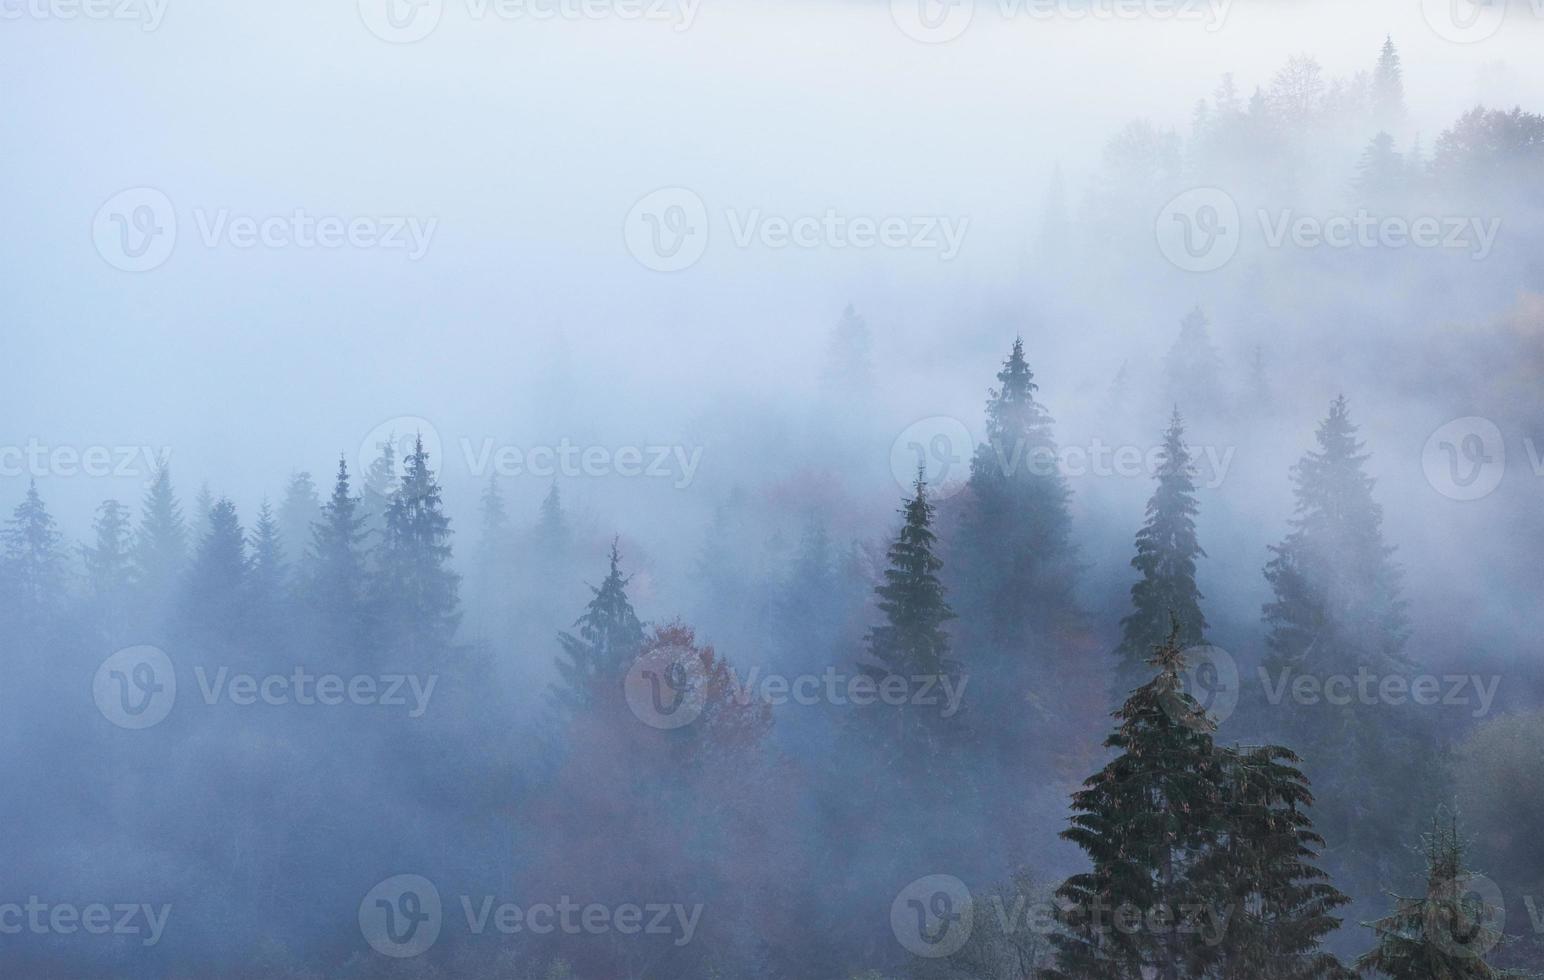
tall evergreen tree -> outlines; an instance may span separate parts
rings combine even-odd
[[[365,578],[363,517],[358,514],[359,499],[352,494],[346,460],[340,456],[334,488],[322,511],[321,520],[313,525],[311,552],[308,562],[308,594],[324,635],[323,639],[334,653],[342,653],[365,642],[366,618],[364,614]]]
[[[570,543],[570,531],[557,484],[554,482],[542,501],[536,526],[535,544],[542,556],[557,555],[566,551]]]
[[[1119,724],[1104,745],[1118,754],[1074,794],[1072,826],[1060,836],[1086,851],[1093,869],[1070,878],[1056,891],[1059,933],[1052,936],[1056,963],[1043,974],[1049,980],[1116,978],[1123,980],[1173,980],[1201,976],[1214,965],[1219,952],[1200,935],[1172,929],[1118,928],[1114,919],[1117,907],[1126,904],[1146,914],[1157,909],[1176,916],[1181,908],[1214,908],[1215,889],[1206,874],[1206,858],[1217,837],[1222,777],[1220,758],[1213,745],[1214,723],[1185,690],[1181,674],[1186,669],[1177,623],[1149,661],[1157,675],[1132,693],[1114,716]]]
[[[1314,801],[1306,778],[1297,767],[1298,756],[1282,746],[1267,746],[1221,752],[1223,788],[1217,844],[1198,867],[1197,878],[1210,884],[1213,906],[1228,910],[1227,925],[1217,949],[1214,976],[1221,980],[1337,980],[1354,976],[1334,956],[1320,949],[1320,943],[1342,923],[1333,913],[1350,900],[1331,884],[1327,874],[1312,864],[1325,845],[1307,814]]]
[[[935,686],[948,677],[947,690],[958,690],[960,664],[951,656],[950,639],[944,625],[955,617],[938,574],[944,563],[935,555],[934,508],[928,498],[923,469],[919,468],[911,498],[903,503],[904,523],[887,553],[888,565],[875,592],[883,622],[870,628],[867,640],[867,658],[859,667],[879,687],[899,677],[907,690],[929,678]],[[904,705],[886,704],[870,713],[883,721],[879,732],[904,765],[925,766],[938,755],[949,735],[959,733],[960,714],[945,718],[941,705],[913,704],[909,698]]]
[[[245,550],[245,537],[232,501],[223,497],[216,500],[209,510],[209,526],[198,546],[190,566],[184,600],[187,619],[205,628],[228,634],[239,630],[244,618],[248,566]]]
[[[1376,134],[1362,153],[1353,185],[1363,203],[1385,208],[1403,188],[1405,181],[1405,163],[1394,146],[1394,139],[1386,132],[1381,131]]]
[[[171,483],[169,462],[164,458],[159,460],[152,482],[145,495],[135,536],[133,556],[136,584],[141,594],[141,601],[153,621],[157,613],[165,610],[169,597],[174,596],[180,583],[186,557],[186,531],[180,507]]]
[[[267,617],[275,613],[285,597],[288,580],[288,566],[278,522],[268,499],[264,496],[251,537],[250,584],[255,608]]]
[[[593,595],[584,612],[574,623],[578,635],[566,631],[559,634],[561,652],[556,662],[560,679],[551,692],[552,700],[560,707],[575,712],[593,703],[595,684],[619,683],[642,648],[644,640],[643,627],[626,594],[628,579],[621,574],[618,545],[613,541],[608,574],[599,587],[591,587]]]
[[[3,563],[0,574],[13,615],[24,628],[35,629],[43,626],[58,609],[64,594],[65,565],[60,543],[61,537],[36,487],[36,481],[32,480],[23,501],[16,507],[10,520],[0,534]]]
[[[368,467],[361,480],[360,513],[367,533],[379,536],[385,533],[385,516],[390,506],[399,478],[399,465],[396,453],[395,434],[388,434],[387,438],[378,444],[378,454]]]
[[[1215,412],[1226,401],[1222,380],[1221,361],[1208,332],[1209,319],[1198,306],[1185,316],[1181,323],[1180,333],[1166,356],[1165,369],[1167,388],[1172,400],[1192,406],[1192,412],[1204,415]]]
[[[1521,976],[1489,966],[1485,959],[1502,940],[1503,909],[1489,903],[1484,894],[1470,888],[1474,873],[1464,867],[1465,846],[1454,818],[1444,827],[1440,815],[1423,841],[1426,861],[1426,893],[1420,898],[1398,898],[1393,913],[1368,925],[1377,935],[1377,946],[1357,958],[1356,967],[1363,975],[1387,977],[1391,980],[1469,980]]]
[[[1146,521],[1136,536],[1136,554],[1130,562],[1141,578],[1131,587],[1133,611],[1122,620],[1122,640],[1118,648],[1115,684],[1117,701],[1123,701],[1130,690],[1145,678],[1152,651],[1162,642],[1175,622],[1182,649],[1203,643],[1207,624],[1199,604],[1202,597],[1195,580],[1197,559],[1206,555],[1197,538],[1195,519],[1198,511],[1193,460],[1184,440],[1184,422],[1176,407],[1165,434],[1156,474],[1157,486],[1146,507]]]
[[[1386,36],[1374,72],[1372,82],[1372,103],[1374,122],[1381,127],[1395,127],[1404,121],[1405,113],[1404,90],[1400,57],[1390,35]]]
[[[133,568],[132,561],[132,536],[129,512],[118,500],[109,499],[99,505],[93,527],[94,544],[80,547],[85,573],[89,616],[100,633],[109,640],[120,639],[127,624]]]
[[[867,322],[850,303],[845,308],[839,321],[830,333],[822,382],[827,397],[848,401],[861,401],[869,395],[873,386],[872,340]]]
[[[1036,399],[1037,384],[1024,356],[1022,339],[1016,338],[986,404],[986,438],[973,455],[960,525],[955,589],[974,649],[991,650],[1018,662],[1010,664],[1015,672],[1023,670],[1025,651],[1043,649],[1066,624],[1073,607],[1071,588],[1076,569],[1070,531],[1069,490],[1060,470],[1050,415]],[[1016,678],[1001,677],[993,682],[1008,688],[1024,680],[1022,673]]]
[[[379,551],[376,593],[389,636],[405,642],[409,649],[443,649],[452,639],[460,619],[459,602],[459,576],[450,566],[452,550],[449,518],[443,511],[440,486],[428,463],[428,455],[420,436],[405,461],[405,472],[393,490],[384,517],[384,531]]]
[[[277,519],[280,538],[287,554],[297,561],[303,561],[313,539],[312,526],[322,520],[322,504],[311,474],[307,471],[298,471],[291,474],[279,507]]]

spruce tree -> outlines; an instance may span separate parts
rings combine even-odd
[[[459,622],[459,575],[449,566],[452,553],[450,523],[443,510],[440,485],[429,467],[421,436],[415,440],[414,451],[405,458],[405,472],[393,490],[384,515],[384,530],[379,550],[375,597],[390,637],[405,643],[408,649],[442,649],[450,643]]]
[[[339,653],[365,642],[364,632],[366,625],[363,607],[365,591],[365,569],[362,545],[365,535],[362,518],[358,513],[359,499],[352,494],[346,460],[340,456],[334,488],[328,501],[323,506],[320,520],[312,526],[311,552],[308,557],[307,592],[320,624],[326,644]]]
[[[911,497],[903,503],[904,523],[887,553],[888,565],[875,592],[884,621],[870,629],[867,639],[867,658],[859,667],[880,688],[898,677],[911,692],[917,684],[931,682],[934,690],[959,690],[960,664],[951,656],[950,639],[944,625],[954,617],[938,574],[944,563],[935,555],[934,508],[928,498],[923,469],[919,468]],[[942,704],[913,704],[909,697],[905,704],[883,704],[870,713],[881,721],[879,731],[888,746],[905,765],[925,765],[940,753],[944,738],[959,733],[960,714],[944,718]]]
[[[1405,112],[1404,91],[1400,58],[1390,36],[1386,36],[1372,79],[1372,110],[1375,124],[1381,127],[1396,127],[1404,120]]]
[[[1086,851],[1093,869],[1068,879],[1056,892],[1059,932],[1052,936],[1055,964],[1042,975],[1049,980],[1105,978],[1175,980],[1203,975],[1217,958],[1217,948],[1199,935],[1172,929],[1122,928],[1116,910],[1125,904],[1147,916],[1156,909],[1177,917],[1182,908],[1206,908],[1215,895],[1205,861],[1216,840],[1222,776],[1220,758],[1213,745],[1213,722],[1183,687],[1185,664],[1177,623],[1149,661],[1157,674],[1130,695],[1114,716],[1120,724],[1103,744],[1118,754],[1073,795],[1072,826],[1060,836]]]
[[[1321,950],[1320,943],[1342,923],[1334,912],[1349,901],[1314,863],[1325,843],[1314,830],[1309,813],[1314,798],[1294,752],[1276,745],[1224,751],[1219,755],[1223,784],[1217,843],[1197,869],[1197,879],[1208,883],[1214,908],[1227,910],[1226,928],[1216,952],[1215,976],[1221,980],[1335,980],[1354,976],[1334,956]]]
[[[1043,650],[1066,625],[1073,608],[1071,585],[1077,569],[1070,538],[1069,489],[1059,467],[1051,417],[1034,396],[1038,388],[1024,356],[1022,339],[1016,338],[986,404],[986,440],[974,450],[961,518],[954,592],[958,594],[972,649],[990,650],[1007,661],[992,687],[1024,689],[1028,672],[1025,652]]]
[[[1117,650],[1116,697],[1119,702],[1144,678],[1152,650],[1162,643],[1173,623],[1177,623],[1182,648],[1203,644],[1207,624],[1200,607],[1201,594],[1195,580],[1197,559],[1206,556],[1198,541],[1195,524],[1198,506],[1195,496],[1195,473],[1192,458],[1184,440],[1184,422],[1176,407],[1166,431],[1156,473],[1157,487],[1147,505],[1145,523],[1136,536],[1136,553],[1130,563],[1141,577],[1131,588],[1133,612],[1122,620],[1122,640]]]
[[[279,506],[277,518],[279,535],[287,554],[297,561],[303,561],[313,540],[312,527],[322,519],[322,504],[311,474],[306,471],[296,471],[290,476]]]
[[[1388,916],[1366,925],[1377,934],[1377,946],[1357,958],[1356,967],[1362,975],[1386,977],[1395,980],[1484,980],[1518,975],[1489,966],[1485,961],[1491,950],[1503,940],[1504,910],[1487,901],[1487,894],[1472,887],[1476,875],[1464,867],[1465,844],[1458,832],[1456,817],[1443,824],[1440,813],[1423,842],[1426,861],[1426,892],[1420,898],[1397,898],[1395,910]]]
[[[1169,395],[1176,403],[1182,402],[1192,407],[1193,413],[1208,415],[1223,406],[1226,400],[1222,382],[1221,361],[1208,332],[1209,320],[1198,305],[1182,321],[1179,335],[1165,358],[1166,381]]]
[[[24,628],[35,629],[42,626],[60,606],[64,593],[65,566],[60,544],[61,536],[36,487],[36,480],[31,480],[23,501],[16,507],[10,520],[0,534],[1,560],[0,573],[13,614]]]
[[[169,462],[164,458],[159,461],[151,484],[144,497],[133,547],[133,556],[136,584],[142,595],[142,602],[153,614],[164,609],[180,582],[186,555],[186,531],[180,507],[171,483]]]
[[[248,567],[245,551],[245,536],[231,500],[221,497],[210,506],[208,528],[198,546],[190,566],[184,600],[187,619],[202,627],[227,634],[238,631],[244,608]]]
[[[254,606],[269,622],[285,596],[288,574],[285,552],[277,520],[268,499],[264,496],[251,537],[250,585]]]
[[[535,536],[535,544],[539,551],[539,557],[553,557],[565,553],[570,543],[570,533],[557,484],[553,482],[540,507]]]
[[[850,302],[845,308],[839,321],[830,333],[822,382],[827,397],[846,402],[860,402],[870,394],[874,380],[871,335],[865,318],[858,314]]]
[[[116,500],[109,499],[99,505],[93,527],[94,544],[81,547],[86,580],[87,600],[93,625],[108,639],[120,638],[127,623],[130,584],[132,580],[131,526],[128,509]]]
[[[1386,132],[1379,131],[1364,150],[1358,163],[1353,185],[1363,203],[1382,208],[1390,205],[1394,196],[1404,188],[1405,164],[1399,153],[1394,147],[1394,139]]]
[[[396,454],[395,434],[388,434],[387,438],[378,444],[378,454],[371,462],[362,478],[360,511],[367,533],[379,535],[384,533],[385,516],[391,502],[399,477],[399,466]]]
[[[551,698],[559,707],[573,712],[593,704],[595,685],[620,683],[642,648],[644,640],[643,627],[626,594],[627,579],[620,571],[619,547],[614,539],[610,554],[608,574],[599,587],[590,587],[593,595],[584,612],[574,623],[577,633],[561,632],[558,637],[562,652],[555,662],[561,679],[552,687]]]

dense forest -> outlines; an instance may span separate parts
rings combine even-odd
[[[938,328],[972,338],[968,358],[887,330],[861,298],[833,309],[798,410],[727,397],[657,446],[603,444],[615,470],[669,468],[670,505],[611,507],[582,466],[533,476],[461,453],[452,428],[405,416],[362,434],[317,418],[338,451],[252,486],[222,486],[194,454],[155,452],[124,493],[77,514],[57,505],[58,460],[8,454],[0,564],[4,646],[0,973],[24,977],[993,980],[1040,978],[1468,978],[1544,975],[1544,678],[1532,609],[1540,567],[1536,438],[1544,437],[1544,116],[1515,107],[1475,107],[1423,138],[1396,40],[1379,38],[1360,72],[1335,78],[1304,54],[1251,82],[1227,74],[1174,127],[1138,120],[1120,130],[1085,174],[1060,167],[1029,217],[1012,288]],[[1238,252],[1219,273],[1174,268],[1153,218],[1195,187],[1234,207]],[[1163,340],[1156,354],[1103,348],[1060,374],[1038,352],[1103,315],[1118,295]],[[1304,214],[1356,216],[1386,247],[1311,248],[1272,233]],[[1345,341],[1361,321],[1412,326],[1406,348]],[[558,417],[537,444],[585,446],[582,422]],[[1445,245],[1386,248],[1427,218]],[[1443,528],[1411,558],[1399,531]]]

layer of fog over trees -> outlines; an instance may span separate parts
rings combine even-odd
[[[1453,44],[1414,5],[1234,4],[1223,23],[1007,18],[987,4],[957,40],[919,44],[882,4],[719,6],[708,0],[689,27],[617,18],[477,21],[451,3],[437,32],[411,45],[373,37],[353,4],[168,9],[161,25],[26,15],[3,26],[6,382],[0,386],[0,641],[8,669],[0,693],[0,974],[19,977],[854,978],[1493,976],[1544,969],[1544,668],[1538,655],[1544,449],[1544,22],[1517,4],[1493,38]],[[240,247],[199,237],[210,215],[285,215],[432,218],[427,251]],[[734,222],[826,214],[965,221],[961,249],[741,246]],[[103,202],[130,187],[158,188],[176,207],[180,237],[168,262],[140,274],[113,269],[91,224]],[[1432,248],[1271,243],[1262,224],[1358,214],[1496,229],[1493,241]],[[687,188],[707,205],[709,242],[690,268],[660,273],[627,249],[633,204],[657,188]],[[1242,246],[1220,269],[1183,269],[1159,244],[1164,206],[1195,187],[1219,190],[1242,214]],[[1437,678],[1436,699],[1282,696],[1282,679]],[[1216,933],[1091,921],[1089,896],[1139,910],[1195,905]],[[603,906],[607,927],[499,929],[499,906]],[[371,917],[412,914],[399,875],[431,881],[442,910],[424,947]],[[907,703],[855,705],[830,693],[827,677],[902,680]],[[379,685],[334,705],[294,697],[296,670]],[[680,728],[648,708],[662,680],[693,712]],[[85,928],[92,905],[138,907],[126,928]],[[628,906],[669,908],[661,929],[619,929]],[[806,704],[766,681],[822,678]],[[567,465],[529,473],[544,446]]]

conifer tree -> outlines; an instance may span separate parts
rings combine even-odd
[[[1382,207],[1390,205],[1393,196],[1403,189],[1405,177],[1405,164],[1398,151],[1394,147],[1394,139],[1386,132],[1379,131],[1373,138],[1363,152],[1359,161],[1353,186],[1364,203]]]
[[[1120,906],[1128,905],[1146,916],[1155,909],[1177,917],[1181,908],[1206,908],[1216,892],[1207,876],[1206,858],[1216,839],[1222,774],[1220,758],[1213,745],[1214,723],[1184,689],[1182,674],[1186,667],[1177,623],[1149,661],[1157,674],[1133,692],[1114,716],[1120,724],[1103,744],[1118,755],[1074,793],[1072,826],[1060,836],[1086,851],[1093,869],[1068,879],[1056,892],[1059,933],[1052,936],[1056,962],[1043,976],[1049,980],[1105,978],[1175,980],[1204,975],[1217,958],[1217,948],[1199,935],[1173,929],[1121,928],[1115,917]]]
[[[399,471],[394,434],[388,434],[387,438],[378,444],[378,454],[368,467],[362,478],[360,510],[368,534],[383,535],[385,516],[390,505],[399,477]]]
[[[3,581],[13,613],[24,628],[41,627],[57,609],[63,594],[65,569],[59,533],[32,479],[23,501],[16,507],[10,520],[0,534]]]
[[[540,508],[535,536],[535,544],[543,557],[560,555],[566,552],[570,542],[570,533],[557,484],[554,482],[545,496]]]
[[[593,595],[584,612],[574,623],[578,635],[566,631],[559,634],[561,652],[556,662],[560,678],[550,694],[555,704],[570,711],[577,711],[593,703],[595,684],[620,683],[642,648],[644,640],[643,627],[626,594],[628,579],[621,574],[618,544],[613,540],[608,574],[599,587],[590,587]]]
[[[1386,36],[1372,79],[1373,122],[1381,127],[1395,127],[1404,120],[1405,112],[1404,91],[1400,58],[1390,36]]]
[[[1207,318],[1198,305],[1182,321],[1179,335],[1166,356],[1165,371],[1169,395],[1174,401],[1193,406],[1192,411],[1204,414],[1213,412],[1225,402],[1220,358],[1210,338]]]
[[[860,401],[869,394],[873,386],[872,338],[866,321],[849,302],[845,307],[840,319],[830,334],[822,382],[827,396],[845,401]]]
[[[1306,778],[1297,767],[1299,757],[1282,746],[1264,746],[1221,752],[1223,791],[1217,844],[1197,868],[1197,879],[1210,885],[1214,907],[1228,911],[1226,926],[1217,949],[1214,975],[1221,980],[1337,980],[1354,976],[1334,956],[1321,950],[1320,943],[1342,923],[1334,912],[1349,901],[1313,863],[1325,845],[1314,829],[1308,812],[1314,801]]]
[[[1472,887],[1476,875],[1464,867],[1465,844],[1458,832],[1456,817],[1444,825],[1440,814],[1423,840],[1426,863],[1426,892],[1421,898],[1398,898],[1393,913],[1368,925],[1377,935],[1377,945],[1355,961],[1360,974],[1399,980],[1478,980],[1521,975],[1490,967],[1485,958],[1503,939],[1504,910],[1486,900],[1487,894]]]
[[[1076,570],[1070,537],[1069,490],[1059,467],[1051,417],[1034,396],[1038,388],[1024,356],[1022,339],[1016,338],[997,378],[1000,386],[990,391],[986,409],[986,439],[974,452],[960,526],[955,591],[975,649],[989,649],[1011,658],[1023,658],[1026,650],[1043,648],[1073,610],[1071,586]],[[1024,681],[1024,677],[995,679],[993,686],[1011,687]],[[1015,672],[1024,670],[1025,663],[1010,663]]]
[[[503,495],[499,486],[496,472],[491,472],[480,499],[480,527],[476,558],[475,593],[476,603],[474,614],[479,636],[486,640],[494,623],[501,622],[519,585],[512,579],[513,539]]]
[[[133,555],[136,584],[142,595],[142,602],[154,612],[161,609],[169,596],[174,595],[182,575],[186,554],[186,531],[180,507],[171,483],[169,462],[163,458],[158,463],[151,485],[145,495],[135,536]]]
[[[870,628],[867,640],[867,658],[859,667],[879,687],[899,677],[909,692],[917,684],[930,682],[939,690],[959,690],[960,665],[953,657],[945,624],[955,618],[938,574],[944,563],[935,555],[934,508],[928,497],[923,468],[919,467],[911,497],[902,503],[903,525],[887,552],[888,566],[874,591],[883,622]],[[912,704],[908,697],[906,704],[885,704],[870,713],[882,721],[878,732],[903,764],[925,767],[939,754],[944,738],[959,734],[962,720],[958,712],[945,719],[942,704]]]
[[[195,546],[205,538],[211,526],[211,518],[216,499],[207,480],[201,481],[193,506],[188,529],[190,540]]]
[[[365,570],[362,543],[364,538],[363,519],[358,513],[359,499],[352,494],[346,460],[340,456],[334,490],[322,510],[321,519],[313,525],[308,578],[308,594],[321,623],[325,640],[336,650],[364,642],[365,619],[363,605],[365,590]]]
[[[311,474],[307,471],[295,471],[289,478],[277,514],[278,532],[286,553],[298,562],[304,562],[313,539],[312,527],[322,519],[322,504]]]
[[[285,596],[288,572],[284,547],[276,517],[266,495],[262,501],[251,538],[250,585],[255,607],[263,612],[266,618],[275,612]]]
[[[1195,580],[1197,559],[1206,555],[1197,538],[1195,519],[1198,511],[1193,460],[1184,440],[1184,422],[1176,407],[1165,432],[1156,475],[1157,486],[1146,507],[1146,522],[1136,535],[1136,553],[1130,563],[1141,577],[1131,588],[1133,612],[1122,620],[1122,640],[1117,650],[1116,701],[1123,701],[1127,693],[1144,678],[1151,653],[1166,637],[1172,624],[1177,623],[1182,649],[1203,643],[1207,624],[1200,607],[1201,594]]]
[[[245,536],[231,500],[221,497],[213,503],[209,512],[209,526],[198,546],[190,566],[185,597],[185,609],[189,620],[207,628],[228,633],[238,629],[243,614],[248,569],[245,551]]]
[[[449,517],[444,514],[439,483],[428,465],[428,455],[420,436],[405,461],[405,470],[390,499],[384,517],[384,531],[379,549],[376,597],[390,636],[406,642],[410,650],[425,645],[440,650],[451,641],[459,621],[459,575],[449,566],[452,552]]]
[[[99,505],[93,527],[94,544],[81,547],[86,580],[87,600],[94,625],[109,639],[119,638],[127,623],[129,595],[132,572],[132,535],[128,510],[119,501],[110,499]]]

